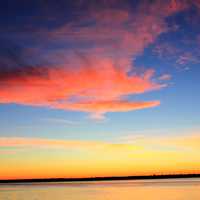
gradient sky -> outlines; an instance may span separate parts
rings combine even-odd
[[[24,178],[113,176],[170,173],[193,173],[200,172],[200,94],[199,90],[200,80],[200,25],[200,1],[196,0],[102,0],[59,0],[55,1],[45,0],[9,0],[1,2],[0,9],[0,164],[0,179]]]

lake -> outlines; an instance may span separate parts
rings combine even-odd
[[[151,180],[140,180],[118,181],[87,182],[74,182],[68,183],[64,182],[58,183],[46,183],[12,184],[0,184],[0,200],[200,200],[200,180],[198,177],[193,179],[173,179]]]

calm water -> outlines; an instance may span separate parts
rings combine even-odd
[[[0,185],[0,200],[200,200],[200,179],[176,179],[166,180],[151,180],[129,181],[118,181],[102,182],[62,183],[55,183],[43,184],[39,183],[35,184],[20,184],[4,185]]]

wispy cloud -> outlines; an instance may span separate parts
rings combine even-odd
[[[7,148],[6,150],[10,150],[9,148],[51,148],[78,149],[82,150],[86,149],[91,150],[102,150],[111,149],[115,150],[121,147],[121,151],[128,150],[133,150],[142,151],[151,150],[155,149],[157,151],[168,150],[170,149],[176,152],[179,151],[186,151],[190,152],[191,150],[196,151],[200,148],[200,134],[197,130],[197,132],[187,132],[183,134],[170,135],[166,136],[160,135],[155,136],[139,135],[131,134],[117,138],[113,141],[84,140],[49,139],[45,138],[37,138],[15,137],[0,137],[0,148]]]
[[[55,124],[58,124],[73,126],[81,125],[81,122],[79,121],[72,120],[61,118],[46,118],[41,120],[44,121]]]
[[[185,70],[186,69],[190,68],[188,66],[188,64],[192,63],[196,63],[200,62],[198,58],[195,56],[191,54],[193,53],[187,52],[184,53],[178,57],[177,61],[175,62],[178,64],[182,66],[185,66]]]
[[[12,167],[8,168],[8,163],[6,162],[1,164],[1,178],[14,178],[53,177],[104,176],[112,176],[122,174],[126,175],[143,174],[168,173],[187,173],[198,171],[200,164],[200,159],[199,155],[200,147],[200,136],[199,132],[186,133],[188,134],[158,136],[149,136],[145,135],[141,136],[136,136],[130,135],[123,138],[119,138],[115,141],[106,141],[76,140],[58,139],[36,138],[14,137],[0,137],[0,156],[5,156],[5,154],[10,161],[7,162],[16,164],[16,159],[18,164],[13,169]],[[24,155],[26,155],[26,159],[24,159]],[[29,159],[29,154],[31,155]]]
[[[172,76],[169,74],[164,74],[160,76],[159,79],[159,80],[164,81],[170,80]]]
[[[170,135],[166,136],[160,135],[153,136],[141,135],[142,134],[138,135],[131,134],[124,136],[120,137],[117,141],[123,143],[132,144],[132,145],[136,144],[140,146],[143,146],[150,149],[154,148],[159,151],[159,149],[162,150],[170,150],[170,149],[175,152],[182,151],[188,152],[193,151],[197,151],[200,147],[200,135],[199,131],[195,132],[187,132],[182,134]]]
[[[76,148],[91,148],[96,146],[97,148],[100,144],[100,146],[104,143],[99,142],[91,141],[65,140],[46,139],[42,138],[32,138],[14,137],[1,137],[0,140],[0,147],[15,147],[22,148],[26,147],[31,148],[54,148],[69,148],[67,149]]]

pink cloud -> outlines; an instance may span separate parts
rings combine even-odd
[[[164,74],[158,78],[160,79],[158,80],[161,80],[166,81],[171,79],[171,75],[169,74]]]
[[[177,64],[181,65],[185,65],[189,63],[198,63],[199,62],[197,58],[190,53],[187,53],[187,52],[183,54],[179,56],[179,57],[176,62],[177,62]]]
[[[14,137],[9,138],[5,137],[1,137],[0,140],[0,147],[14,147],[18,148],[22,147],[26,147],[45,148],[84,148],[89,149],[96,146],[98,149],[98,146],[102,146],[103,144],[105,145],[106,143],[95,141],[87,141],[69,140],[58,140],[39,138],[32,138]]]
[[[18,75],[6,77],[0,81],[1,85],[0,98],[0,103],[15,103],[28,105],[45,106],[62,109],[98,113],[114,112],[119,111],[129,111],[137,109],[141,109],[158,105],[158,101],[152,102],[129,102],[126,100],[121,100],[124,96],[132,94],[138,94],[163,87],[166,85],[161,85],[152,81],[153,72],[152,70],[148,70],[144,73],[140,75],[134,75],[130,76],[124,71],[115,67],[111,60],[100,60],[96,59],[92,60],[90,59],[91,66],[80,66],[79,69],[72,69],[71,67],[51,68],[45,68],[45,75],[35,69],[28,76],[28,71],[19,72]],[[101,67],[100,72],[96,66],[95,68],[96,63]]]
[[[61,105],[63,104],[58,104],[56,107],[58,108],[72,110],[82,111],[87,112],[92,112],[91,117],[95,119],[102,119],[104,118],[103,114],[107,112],[125,112],[130,111],[147,108],[154,107],[160,105],[160,103],[159,101],[139,102],[119,101],[102,101],[98,102],[81,102],[77,103],[67,104]]]
[[[158,58],[171,59],[177,57],[180,53],[180,49],[177,48],[171,44],[164,42],[166,43],[158,44],[157,44],[153,50],[153,53],[158,56],[160,57]]]
[[[93,10],[87,14],[88,16],[74,22],[68,23],[57,28],[51,31],[47,30],[40,30],[39,35],[49,42],[61,43],[66,45],[62,53],[53,51],[47,53],[46,58],[54,63],[59,62],[50,67],[35,67],[31,68],[24,66],[19,70],[8,71],[2,70],[0,81],[0,103],[14,103],[28,105],[41,106],[92,113],[92,117],[101,118],[107,112],[122,112],[151,107],[159,105],[160,101],[139,102],[129,101],[125,98],[129,95],[141,94],[150,91],[159,89],[166,86],[165,84],[160,84],[153,80],[154,71],[149,69],[139,73],[138,67],[132,66],[132,62],[149,44],[153,43],[160,34],[169,30],[165,22],[166,17],[185,8],[185,3],[180,3],[180,1],[171,1],[167,2],[161,1],[155,1],[155,3],[147,3],[143,4],[133,12],[127,9],[115,9]],[[70,44],[74,49],[69,48]],[[87,23],[91,25],[82,25]]]

